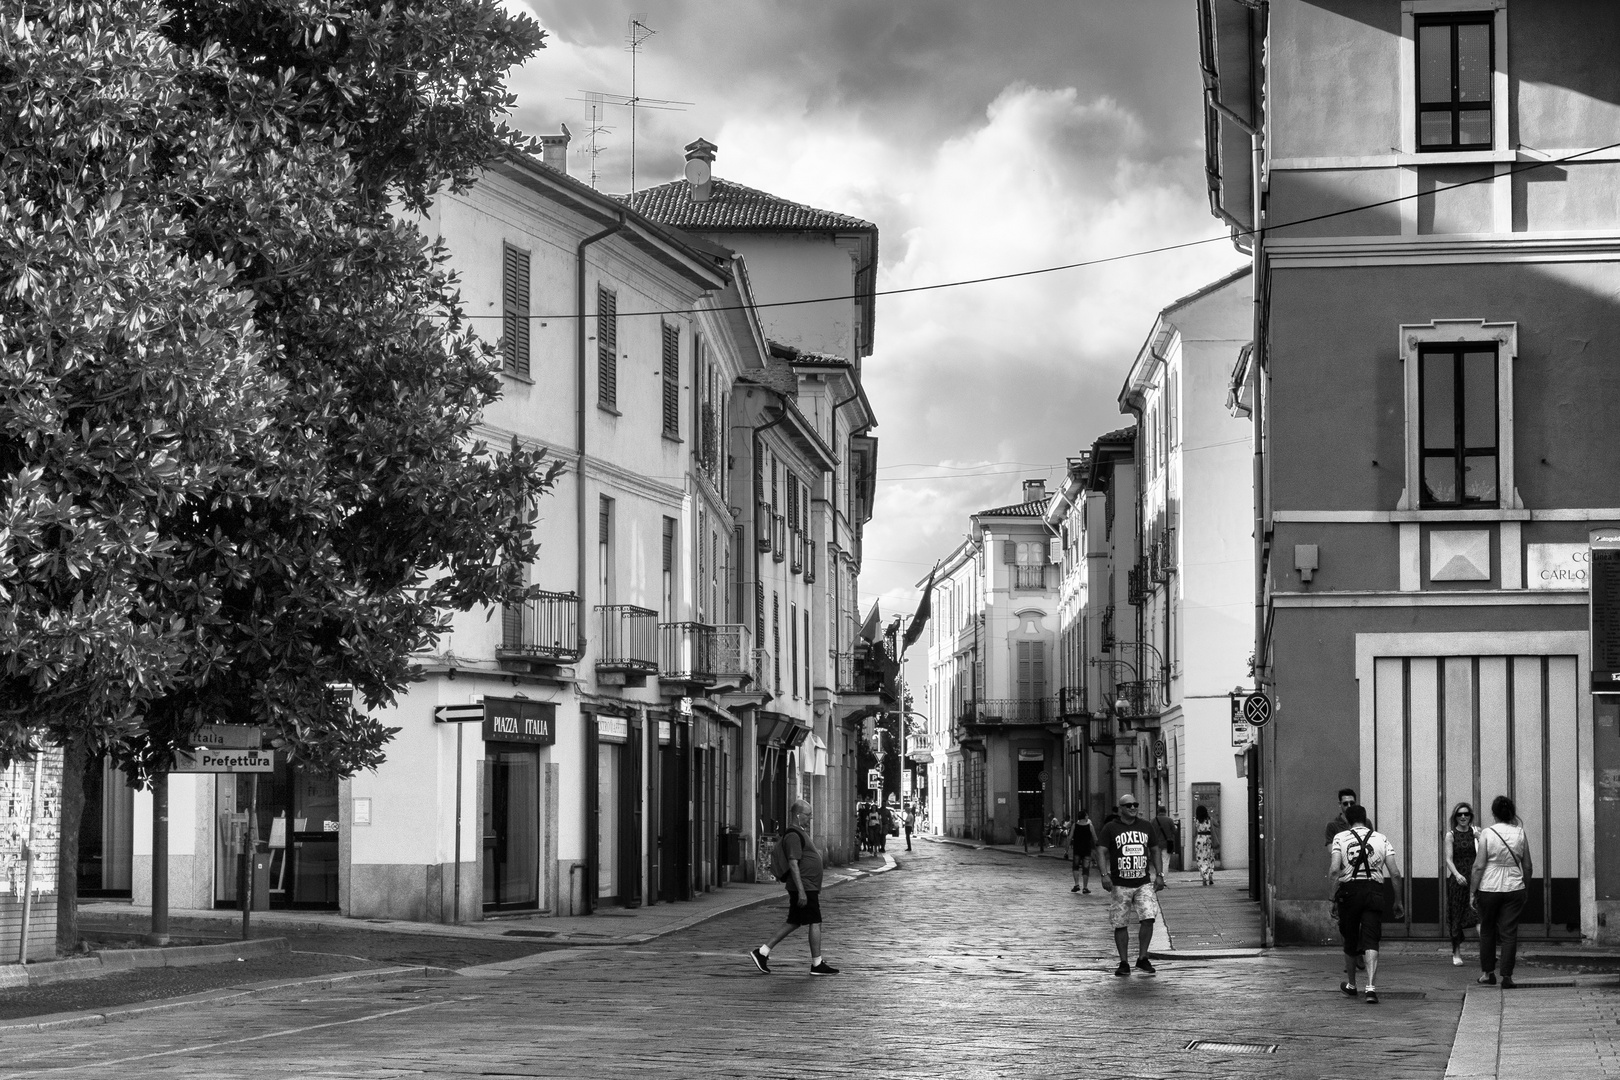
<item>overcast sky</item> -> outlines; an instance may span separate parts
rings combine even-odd
[[[583,151],[591,113],[580,91],[630,94],[629,20],[634,14],[656,32],[639,52],[636,90],[641,96],[690,102],[678,111],[640,111],[636,129],[638,188],[678,177],[685,144],[701,136],[719,145],[715,174],[801,202],[870,220],[880,227],[880,290],[1037,268],[1221,235],[1204,195],[1195,0],[640,0],[529,0],[526,6],[549,33],[548,47],[512,77],[519,126],[531,133],[572,129],[571,172],[587,178],[591,161]],[[1158,309],[1241,263],[1228,241],[1184,251],[1020,280],[878,299],[875,350],[865,366],[865,384],[879,419],[879,483],[861,580],[865,604],[879,597],[886,618],[916,607],[917,581],[964,537],[973,510],[1018,501],[1021,478],[1062,479],[1064,459],[1125,422],[1116,405],[1120,384]],[[630,187],[630,123],[627,109],[611,108],[595,162],[603,191],[622,192]]]

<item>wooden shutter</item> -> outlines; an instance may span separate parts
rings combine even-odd
[[[598,291],[598,325],[599,403],[609,408],[616,408],[617,343],[616,338],[616,293],[599,286]]]
[[[679,330],[666,322],[663,326],[663,354],[662,363],[663,385],[663,433],[675,438],[679,438]]]
[[[1018,563],[1018,545],[1016,541],[1009,540],[1003,542],[1003,563],[1010,565],[1014,565]]]
[[[1016,642],[1016,665],[1017,699],[1021,701],[1033,700],[1036,695],[1034,691],[1034,649],[1036,642]]]
[[[795,474],[789,472],[787,476],[787,524],[789,529],[799,529],[798,514],[799,505],[798,488],[798,480]]]
[[[530,371],[530,253],[503,243],[502,293],[503,297],[503,333],[501,346],[504,368],[526,378]]]

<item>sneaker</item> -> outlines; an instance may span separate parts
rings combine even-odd
[[[1511,976],[1503,976],[1501,980],[1501,986],[1504,990],[1516,988],[1516,984]]]
[[[1155,974],[1156,970],[1148,958],[1144,957],[1138,960],[1135,965],[1136,969],[1147,974]]]
[[[760,949],[756,947],[751,951],[750,955],[757,968],[763,973],[769,974],[770,971],[767,954],[762,953]]]
[[[1454,953],[1451,959],[1453,966],[1462,966],[1464,962],[1461,956]]]
[[[1117,976],[1125,977],[1130,975],[1130,966],[1127,962],[1121,961],[1114,973]]]
[[[1494,972],[1487,972],[1480,975],[1475,981],[1481,985],[1495,985],[1497,981],[1496,976]]]
[[[1338,987],[1342,993],[1351,998],[1357,997],[1357,990],[1354,984],[1349,982],[1341,982]]]
[[[839,973],[839,969],[832,967],[824,961],[810,968],[810,974],[816,976],[834,975]]]
[[[1376,990],[1370,988],[1365,991],[1365,1003],[1374,1005],[1379,1004],[1379,1001]]]
[[[1071,892],[1080,892],[1080,885],[1075,885],[1071,887]]]
[[[1087,887],[1081,890],[1082,894],[1090,894],[1091,890]]]

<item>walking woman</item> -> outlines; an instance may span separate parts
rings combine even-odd
[[[1466,928],[1479,925],[1479,917],[1473,906],[1470,893],[1470,880],[1475,862],[1480,830],[1475,823],[1471,805],[1465,801],[1458,804],[1450,815],[1446,867],[1447,920],[1451,934],[1453,966],[1462,966],[1461,948]]]
[[[1070,892],[1081,892],[1089,894],[1089,876],[1094,862],[1097,837],[1095,828],[1086,809],[1081,807],[1071,829],[1069,840],[1070,853],[1074,884]]]
[[[1475,905],[1479,918],[1481,974],[1476,982],[1485,985],[1496,984],[1499,970],[1503,989],[1515,988],[1512,976],[1516,960],[1518,922],[1527,900],[1527,885],[1534,875],[1531,855],[1524,831],[1517,823],[1516,806],[1508,796],[1497,796],[1492,803],[1493,824],[1482,831],[1471,879]]]
[[[1208,886],[1213,885],[1215,864],[1213,827],[1207,807],[1201,804],[1195,808],[1195,830],[1194,854],[1203,885]]]

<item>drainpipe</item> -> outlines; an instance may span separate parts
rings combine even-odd
[[[577,559],[576,586],[582,609],[577,625],[578,649],[584,653],[587,619],[583,609],[587,593],[587,505],[585,476],[587,417],[586,386],[587,357],[586,308],[586,248],[626,228],[627,219],[621,214],[615,223],[581,240],[576,248],[576,447],[578,455],[576,522]]]

